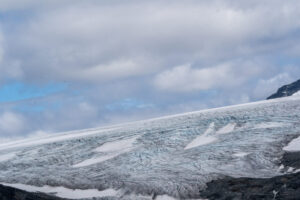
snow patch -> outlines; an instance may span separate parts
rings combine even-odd
[[[274,195],[273,199],[275,200],[279,191],[273,190],[273,195]]]
[[[14,152],[6,154],[3,155],[0,155],[0,162],[3,162],[11,159],[15,157],[16,155],[16,153]]]
[[[245,152],[244,152],[241,152],[233,154],[234,156],[239,157],[244,157],[250,154]]]
[[[75,189],[76,190],[66,188],[64,187],[56,187],[46,186],[40,187],[22,184],[15,184],[1,183],[1,184],[12,187],[27,191],[28,192],[39,192],[44,193],[53,194],[56,196],[63,198],[75,199],[92,198],[116,196],[119,192],[113,189],[108,189],[101,191],[100,191],[96,189],[89,189],[85,190]]]
[[[283,164],[282,163],[278,169],[280,171],[284,169],[285,168]]]
[[[214,123],[211,123],[209,127],[205,132],[204,134],[197,137],[183,149],[189,149],[200,146],[204,145],[209,144],[216,141],[217,139],[218,138],[208,135],[214,132],[214,125],[215,127]]]
[[[270,128],[285,127],[289,125],[289,124],[278,122],[265,122],[267,123],[262,123],[258,124],[253,128],[256,129],[265,129]]]
[[[285,151],[293,152],[296,151],[300,151],[300,137],[299,137],[295,139],[290,142],[287,146],[282,149]]]
[[[232,132],[235,128],[236,124],[232,123],[230,123],[228,124],[222,128],[220,129],[215,133],[219,134],[226,134]]]
[[[298,169],[293,172],[296,173],[300,172],[300,169]]]
[[[83,161],[77,164],[76,164],[72,166],[76,168],[79,167],[84,167],[99,163],[103,162],[107,160],[109,160],[121,154],[117,154],[117,153],[115,154],[106,155],[99,157],[95,158],[91,158]]]
[[[131,138],[118,141],[108,142],[99,147],[94,150],[94,152],[99,152],[104,153],[106,154],[99,157],[88,159],[82,162],[76,164],[72,166],[75,167],[83,167],[88,166],[106,161],[125,153],[132,151],[135,148],[133,144],[135,143],[138,137],[135,137]]]
[[[176,200],[176,199],[167,195],[161,195],[159,196],[158,196],[154,199],[159,200]]]
[[[300,98],[300,91],[298,91],[291,96],[299,96]]]
[[[295,169],[296,168],[290,167],[289,167],[287,171],[288,173],[292,173]]]

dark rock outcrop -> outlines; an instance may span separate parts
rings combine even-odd
[[[202,198],[206,198],[212,200],[256,200],[260,199],[269,200],[300,200],[300,172],[297,173],[288,174],[271,178],[239,178],[227,177],[220,179],[212,181],[207,184],[207,189],[200,192]],[[293,167],[300,167],[300,152],[294,152],[292,153],[285,153],[282,159],[281,163],[286,166]]]
[[[213,181],[209,183],[207,189],[201,192],[202,198],[207,198],[211,200],[254,200],[258,199],[273,200],[300,200],[300,171],[299,173],[280,176],[267,179],[241,178],[235,178],[227,177],[223,179]]]
[[[300,80],[297,81],[287,85],[285,85],[278,89],[278,91],[267,98],[268,99],[273,99],[277,98],[290,96],[299,91],[300,91]]]
[[[281,162],[282,165],[300,169],[300,152],[285,152],[285,154],[284,154],[282,159]]]
[[[64,200],[64,199],[40,193],[32,193],[21,190],[14,188],[2,185],[0,185],[0,200]]]

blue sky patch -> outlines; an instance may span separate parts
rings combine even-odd
[[[41,86],[34,85],[22,83],[23,82],[15,82],[13,83],[8,83],[0,87],[0,102],[10,102],[24,100],[42,97],[49,96],[49,95],[63,91],[67,89],[67,85],[66,84],[58,83],[53,83]]]

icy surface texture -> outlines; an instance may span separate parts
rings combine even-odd
[[[199,198],[199,189],[204,188],[206,183],[211,180],[224,175],[228,175],[236,177],[271,177],[280,174],[278,163],[283,153],[283,147],[293,139],[300,135],[300,97],[290,97],[280,99],[190,113],[110,127],[73,132],[41,139],[27,140],[0,145],[0,182],[25,184],[36,186],[50,185],[54,187],[61,186],[73,189],[113,189],[119,192],[119,196],[110,198],[123,199],[139,199],[143,196],[164,195],[185,199]]]

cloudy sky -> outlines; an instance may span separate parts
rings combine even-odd
[[[233,0],[150,0],[84,0],[1,0],[0,7],[0,139],[11,138],[100,126],[183,112],[260,100],[264,99],[282,85],[300,79],[300,0],[253,0],[249,1]]]

